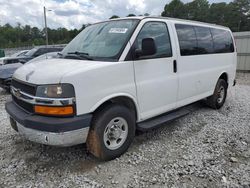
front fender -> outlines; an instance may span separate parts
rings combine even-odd
[[[138,115],[138,117],[140,120],[139,113],[140,115],[139,110],[139,106],[137,102],[136,97],[130,94],[126,93],[116,93],[105,97],[97,102],[91,109],[90,111],[93,112],[97,109],[103,104],[108,101],[117,97],[126,97],[132,100],[135,106],[137,115]]]
[[[136,88],[134,80],[133,62],[99,62],[94,65],[89,67],[87,70],[84,66],[68,73],[62,77],[61,82],[64,83],[70,83],[75,87],[76,101],[77,115],[80,115],[93,112],[102,104],[107,101],[113,98],[123,96],[128,97],[133,100],[136,107],[138,106],[136,101]]]

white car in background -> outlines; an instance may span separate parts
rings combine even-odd
[[[3,63],[5,59],[17,57],[25,55],[29,50],[23,50],[18,52],[17,52],[13,54],[10,56],[0,58],[0,65],[1,65],[5,64]]]
[[[31,60],[26,63],[27,64],[40,61],[42,60],[54,58],[58,57],[58,53],[61,53],[59,52],[50,52],[45,54],[44,54],[37,57]]]
[[[12,76],[16,70],[22,66],[23,66],[23,64],[19,62],[18,63],[8,64],[6,64],[2,66],[0,66],[0,87],[8,91],[12,80]],[[33,63],[43,60],[49,59],[57,57],[59,52],[51,52],[44,54],[33,59],[27,62],[26,64]]]

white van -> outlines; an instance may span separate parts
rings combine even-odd
[[[88,150],[97,157],[104,160],[109,160],[119,156],[127,150],[134,137],[136,129],[143,130],[148,130],[187,113],[182,107],[205,98],[208,105],[215,109],[219,109],[224,104],[227,94],[227,89],[235,84],[236,62],[236,50],[232,34],[229,28],[210,24],[169,18],[147,17],[135,17],[133,18],[117,19],[91,25],[84,30],[66,46],[56,59],[50,59],[28,64],[23,66],[15,72],[11,87],[12,101],[6,103],[6,109],[10,117],[10,121],[13,128],[29,140],[44,144],[59,146],[69,146],[83,143],[87,143]]]

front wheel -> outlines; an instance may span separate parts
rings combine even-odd
[[[87,141],[87,145],[88,149],[93,155],[102,160],[110,160],[120,156],[126,151],[132,142],[135,134],[135,115],[126,107],[119,105],[112,104],[104,108],[100,111],[95,114],[89,133]]]
[[[225,102],[227,95],[227,90],[228,86],[225,80],[221,79],[219,79],[216,85],[213,95],[207,98],[207,105],[214,109],[218,109],[222,107]]]

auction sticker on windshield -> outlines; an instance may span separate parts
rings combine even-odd
[[[109,31],[109,33],[126,33],[128,29],[129,28],[111,28]]]

